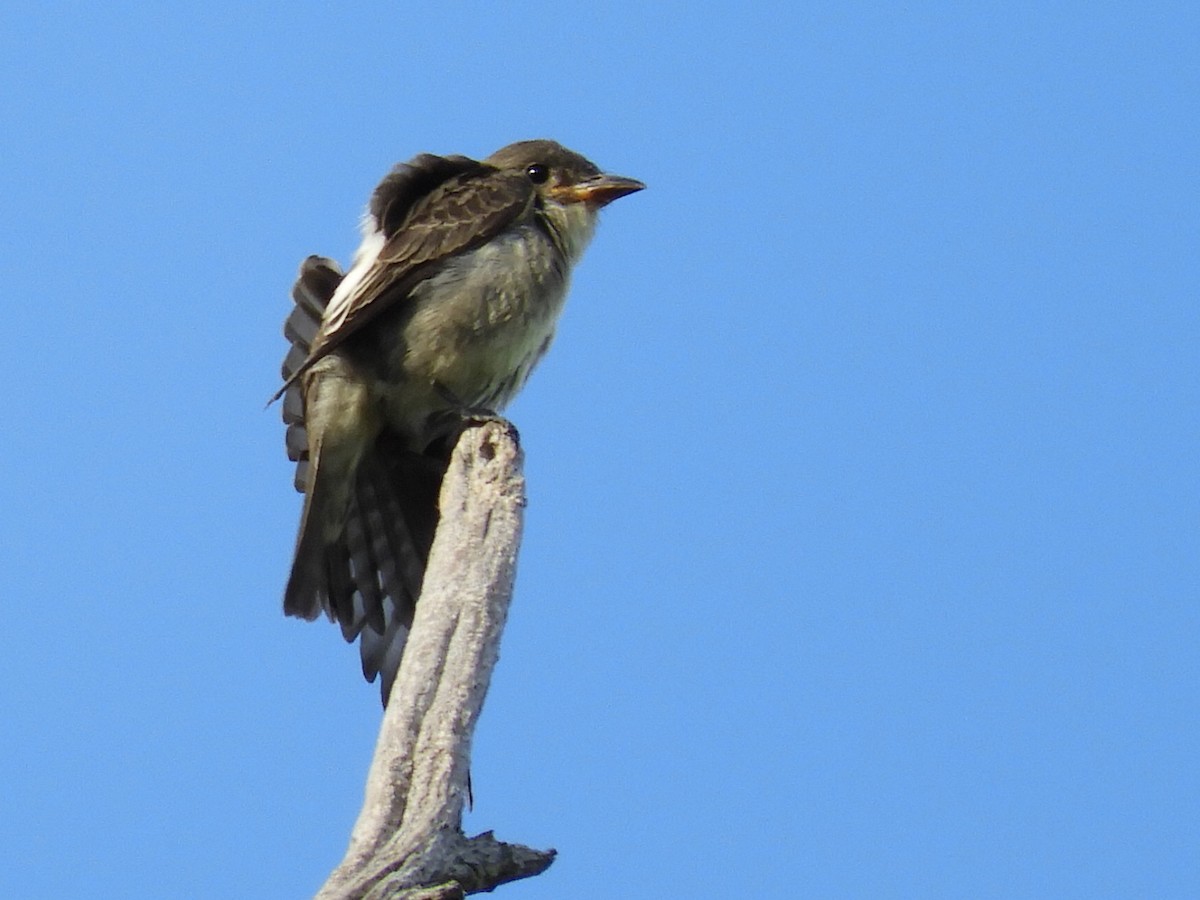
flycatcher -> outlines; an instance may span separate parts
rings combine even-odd
[[[448,452],[464,420],[498,412],[517,394],[549,346],[566,296],[570,273],[592,236],[601,207],[645,187],[640,181],[603,173],[591,162],[551,140],[511,143],[484,160],[423,154],[393,169],[374,191],[364,220],[362,244],[345,276],[333,261],[313,256],[304,261],[292,295],[297,303],[284,328],[293,346],[284,363],[284,409],[289,457],[297,461],[296,486],[306,494],[292,568],[284,599],[284,613],[311,620],[322,612],[339,623],[346,641],[359,639],[364,674],[370,682],[382,673],[382,698],[386,704],[411,624],[437,519],[437,498]]]

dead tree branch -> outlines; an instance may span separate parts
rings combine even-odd
[[[515,429],[505,422],[491,421],[465,430],[453,452],[440,497],[441,515],[412,629],[384,717],[366,788],[364,805],[353,830],[346,856],[317,895],[318,900],[449,900],[545,871],[556,854],[498,842],[490,832],[468,839],[460,829],[467,788],[471,740],[494,667],[512,593],[525,501],[521,454]]]

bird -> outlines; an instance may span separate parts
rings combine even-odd
[[[361,225],[362,241],[347,272],[327,257],[309,256],[301,265],[284,331],[291,345],[282,368],[283,384],[271,400],[282,398],[288,456],[296,463],[295,486],[305,496],[283,606],[286,615],[312,620],[324,613],[350,642],[359,641],[363,673],[369,683],[381,676],[381,698],[386,708],[409,632],[438,518],[437,499],[452,443],[468,422],[497,416],[521,389],[550,346],[575,265],[591,240],[601,208],[646,186],[638,180],[604,172],[585,157],[550,139],[512,142],[482,160],[425,153],[394,167],[373,191]]]

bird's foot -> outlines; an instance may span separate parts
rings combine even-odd
[[[431,448],[438,447],[443,448],[447,453],[457,442],[466,429],[489,423],[498,423],[507,427],[512,427],[510,422],[494,410],[482,407],[457,407],[433,414],[427,421],[427,433],[430,437],[427,446]]]

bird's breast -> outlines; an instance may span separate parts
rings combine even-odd
[[[522,225],[444,263],[439,271],[413,289],[411,313],[394,348],[403,377],[413,391],[421,386],[437,384],[465,406],[501,409],[513,398],[550,344],[565,297],[569,276],[567,260],[539,228]],[[406,398],[401,402],[412,405],[414,401]]]

